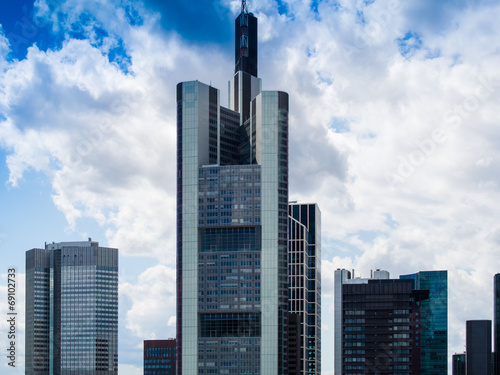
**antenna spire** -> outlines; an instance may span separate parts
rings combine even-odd
[[[241,9],[241,13],[245,13],[247,12],[246,1],[244,0],[242,0]]]

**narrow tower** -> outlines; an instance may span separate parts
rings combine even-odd
[[[289,206],[289,249],[288,253],[289,271],[289,309],[290,313],[289,326],[289,375],[321,375],[321,234],[321,214],[317,204],[307,204],[291,202]]]
[[[235,74],[239,71],[243,71],[255,77],[258,77],[257,62],[257,36],[257,18],[247,10],[246,1],[242,1],[241,12],[239,16],[235,20]]]

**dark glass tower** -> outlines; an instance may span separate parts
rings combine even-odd
[[[258,67],[257,65],[258,57],[258,47],[257,18],[251,13],[247,12],[246,7],[246,2],[242,1],[242,10],[239,16],[235,20],[235,73],[242,71],[247,73],[257,78]]]
[[[415,289],[429,290],[429,299],[422,301],[420,319],[421,324],[420,337],[421,344],[420,345],[421,354],[420,358],[422,375],[438,375],[447,373],[448,365],[448,308],[447,285],[447,271],[422,271],[414,274],[400,276],[401,279],[413,279],[415,284]]]
[[[466,354],[464,353],[462,354],[454,354],[452,357],[452,375],[466,375]]]
[[[317,204],[309,204],[289,203],[289,249],[288,253],[289,271],[289,308],[291,316],[289,329],[292,333],[289,339],[289,375],[314,375],[321,374],[321,238],[320,234],[321,228],[321,214]]]
[[[369,373],[412,375],[431,374],[447,374],[447,271],[430,271],[402,276],[398,279],[390,279],[387,271],[376,270],[370,279],[357,279],[347,270],[335,270],[335,375]]]
[[[491,342],[491,320],[475,320],[471,321],[466,321],[466,374],[483,375],[490,375],[492,371],[491,361],[492,357]]]
[[[218,89],[197,81],[184,82],[177,84],[177,371],[179,375],[218,374],[286,374],[288,370],[287,354],[288,286],[287,270],[288,220],[288,94],[278,91],[262,91],[261,80],[257,78],[256,19],[243,8],[237,20],[248,19],[248,49],[236,63],[236,71],[229,84],[229,108],[222,107]],[[236,43],[238,55],[242,51],[240,43]]]
[[[356,279],[352,277],[350,272],[345,270],[335,270],[335,375],[359,374],[410,375],[420,375],[419,352],[414,349],[419,346],[418,334],[419,324],[414,318],[419,316],[420,312],[421,302],[429,297],[429,291],[415,290],[413,280],[390,279],[387,271],[376,270],[372,279]]]
[[[44,249],[33,249],[26,252],[26,375],[65,374],[81,375],[90,374],[114,375],[118,373],[118,249],[99,247],[98,242],[68,242],[47,244]]]
[[[496,274],[494,277],[494,316],[493,320],[494,330],[494,367],[495,375],[500,375],[500,274]]]

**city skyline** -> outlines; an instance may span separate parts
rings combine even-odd
[[[365,277],[371,268],[384,268],[397,275],[424,270],[447,269],[449,273],[449,354],[463,351],[465,319],[492,319],[492,275],[498,272],[498,157],[497,104],[500,73],[497,67],[498,5],[493,2],[375,2],[312,3],[308,6],[292,2],[248,1],[249,9],[260,18],[259,73],[268,88],[286,90],[290,96],[290,200],[318,203],[323,215],[323,373],[334,370],[325,351],[332,346],[333,282],[329,275],[337,268],[358,269]],[[140,341],[152,337],[173,337],[175,327],[175,247],[175,83],[195,78],[220,88],[222,104],[226,102],[227,72],[233,68],[233,22],[241,4],[234,1],[177,3],[133,2],[122,8],[104,1],[99,8],[90,2],[86,10],[68,5],[58,13],[58,28],[52,28],[50,12],[63,1],[50,0],[37,14],[42,24],[32,25],[32,1],[2,4],[0,43],[0,177],[2,181],[0,231],[0,263],[16,267],[22,274],[24,250],[45,241],[70,241],[92,237],[120,250],[120,341],[120,373],[134,373],[141,365]],[[14,46],[9,56],[3,36],[8,36]],[[26,48],[35,42],[39,46],[26,57]],[[477,299],[475,305],[462,305],[461,300]],[[156,300],[158,292],[166,296],[165,302]],[[208,12],[211,21],[199,16]],[[54,46],[58,52],[47,53]]]

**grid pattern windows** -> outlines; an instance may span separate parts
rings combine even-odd
[[[34,322],[27,324],[27,339],[30,325],[34,326],[35,337],[34,350],[29,349],[31,344],[27,341],[26,372],[47,371],[49,367],[53,368],[54,374],[68,373],[79,374],[87,373],[116,374],[118,370],[118,253],[116,249],[100,248],[96,243],[90,242],[51,244],[47,245],[45,250],[33,249],[27,253],[27,322]],[[40,264],[40,255],[44,255],[46,268],[32,267]],[[29,316],[31,308],[33,305],[33,317]],[[33,266],[33,253],[36,262]]]
[[[200,314],[200,337],[259,337],[261,328],[260,319],[260,313],[247,314],[241,313],[232,313],[226,314],[221,313],[217,314]]]

